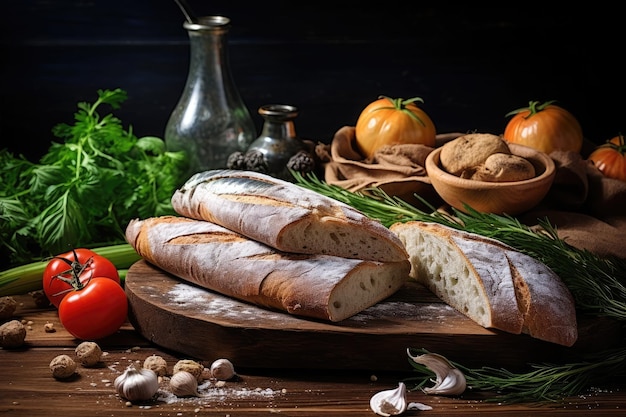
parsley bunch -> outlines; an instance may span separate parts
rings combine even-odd
[[[116,110],[127,98],[126,92],[120,89],[110,90],[98,90],[98,99],[92,104],[80,102],[72,125],[62,123],[55,126],[51,132],[63,142],[54,142],[38,163],[33,163],[4,149],[0,152],[0,255],[11,265],[24,263],[63,252],[79,246],[91,247],[125,242],[124,233],[127,224],[132,218],[174,214],[170,200],[174,191],[184,180],[185,155],[181,152],[168,152],[162,139],[155,137],[136,138],[131,128],[125,129],[120,120],[112,114],[101,116],[98,112],[104,104]]]

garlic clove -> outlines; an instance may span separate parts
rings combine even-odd
[[[466,390],[466,380],[462,371],[455,367],[443,356],[438,354],[430,353],[414,356],[411,355],[408,348],[407,353],[410,359],[425,366],[436,374],[435,386],[423,388],[423,393],[435,395],[460,395]]]
[[[230,360],[226,359],[218,359],[212,363],[210,369],[212,377],[216,379],[225,381],[233,378],[236,374],[234,366]]]
[[[381,416],[387,417],[404,413],[407,409],[406,390],[406,385],[401,381],[396,389],[386,390],[377,393],[370,398],[370,408],[377,414]]]
[[[170,377],[170,388],[173,394],[180,397],[193,396],[201,396],[198,392],[198,384],[197,377],[191,373],[187,371],[179,371]]]

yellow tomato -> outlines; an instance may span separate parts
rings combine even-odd
[[[554,151],[567,151],[580,152],[583,144],[583,134],[581,126],[575,117],[569,112],[561,107],[552,104],[554,100],[541,104],[537,101],[531,101],[527,107],[511,112],[507,116],[514,115],[506,126],[503,137],[509,142],[528,146],[548,154]]]
[[[381,95],[377,100],[369,104],[361,113],[357,121],[355,133],[357,147],[361,154],[367,158],[371,157],[378,149],[385,145],[408,144],[422,144],[431,147],[435,146],[436,129],[430,117],[414,103],[417,101],[424,102],[420,97],[405,100],[401,98],[393,99]]]
[[[592,161],[594,164],[603,175],[609,178],[617,179],[622,181],[626,181],[626,147],[623,134],[619,134],[608,141],[604,144],[599,146],[589,155],[588,160]]]

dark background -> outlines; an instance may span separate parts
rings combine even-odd
[[[436,124],[438,132],[465,131],[503,133],[507,112],[527,105],[529,100],[556,100],[578,118],[588,139],[600,143],[621,132],[625,132],[626,92],[623,71],[624,31],[617,10],[589,6],[558,8],[526,2],[488,7],[465,1],[459,5],[447,2],[306,2],[288,1],[252,2],[188,0],[198,15],[222,14],[232,19],[229,46],[231,67],[237,86],[260,131],[262,120],[256,111],[260,105],[274,103],[295,105],[301,110],[295,125],[300,136],[328,143],[336,130],[345,125],[354,125],[361,110],[379,95],[407,98],[417,96],[424,98],[423,107]],[[186,79],[189,57],[187,32],[182,28],[183,16],[173,0],[0,0],[2,12],[0,31],[0,90],[2,94],[0,137],[4,148],[37,159],[54,139],[50,129],[59,122],[72,123],[78,101],[94,102],[97,89],[123,88],[130,97],[115,114],[139,136],[152,135],[163,137],[165,124],[182,91]]]

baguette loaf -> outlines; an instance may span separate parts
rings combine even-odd
[[[138,220],[132,220],[126,229],[126,239],[145,260],[182,279],[219,293],[267,308],[282,310],[295,315],[332,321],[341,321],[354,315],[395,293],[407,281],[410,268],[408,260],[386,263],[343,258],[325,255],[306,255],[281,252],[210,222],[172,216],[164,216]]]
[[[411,264],[410,278],[422,283],[441,299],[484,327],[497,329],[516,334],[525,333],[535,338],[566,346],[573,346],[578,335],[574,300],[569,290],[557,275],[543,263],[510,247],[499,241],[475,234],[453,229],[439,224],[414,221],[392,225],[390,230],[398,235],[406,246]]]
[[[172,207],[181,216],[215,223],[284,252],[308,254],[323,254],[355,259],[394,262],[407,260],[408,256],[400,240],[381,223],[366,216],[348,205],[286,181],[255,172],[231,170],[213,170],[195,174],[172,195]]]

